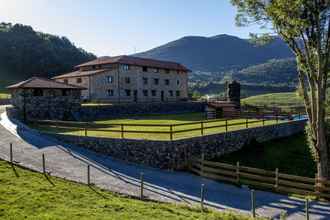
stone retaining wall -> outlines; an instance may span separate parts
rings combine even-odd
[[[205,102],[165,102],[161,103],[132,103],[107,105],[91,106],[82,106],[79,112],[78,111],[75,117],[85,121],[90,121],[107,118],[115,117],[128,115],[149,114],[166,114],[177,113],[200,112],[204,112],[206,104]]]
[[[121,139],[106,138],[84,137],[79,137],[67,135],[52,135],[62,141],[75,144],[82,147],[122,160],[164,169],[184,169],[188,164],[189,159],[193,156],[199,157],[203,151],[206,159],[211,159],[218,156],[238,150],[253,140],[260,142],[264,142],[270,140],[285,137],[304,131],[306,120],[299,120],[275,125],[271,125],[218,134],[173,141],[155,141],[143,140]]]

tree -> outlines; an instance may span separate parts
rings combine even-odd
[[[330,151],[329,142],[327,141],[326,118],[325,112],[327,81],[329,69],[330,39],[330,4],[329,0],[231,0],[232,4],[238,8],[236,19],[238,25],[258,24],[264,27],[269,27],[277,34],[287,43],[296,56],[299,82],[303,96],[306,110],[309,120],[309,134],[311,142],[311,146],[314,152],[317,165],[318,178],[323,179],[330,179],[330,162],[329,157]]]

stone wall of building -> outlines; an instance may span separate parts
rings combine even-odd
[[[204,112],[206,104],[205,102],[170,102],[166,103],[156,102],[154,103],[143,103],[145,104],[137,103],[132,103],[107,105],[103,105],[95,106],[96,105],[88,106],[82,106],[76,114],[76,118],[86,121],[93,121],[99,119],[109,118],[128,115],[151,114],[168,114],[173,113],[171,114],[194,112]]]
[[[270,140],[285,137],[304,131],[306,120],[300,120],[280,124],[246,129],[232,132],[217,134],[172,141],[156,141],[142,140],[103,138],[87,137],[79,137],[67,135],[52,135],[62,141],[75,144],[102,154],[109,155],[117,159],[163,169],[184,169],[188,164],[191,156],[200,157],[202,152],[205,154],[205,159],[211,159],[217,156],[229,153],[238,150],[253,140],[260,142],[264,142]]]
[[[24,113],[27,119],[36,119],[65,120],[75,120],[75,113],[78,112],[81,106],[80,103],[80,90],[67,90],[64,97],[62,90],[54,89],[43,89],[43,96],[33,96],[33,89],[18,89],[12,91],[11,103],[18,111],[20,117],[24,118]]]

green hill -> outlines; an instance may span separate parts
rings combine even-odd
[[[34,31],[32,27],[20,24],[0,23],[0,90],[2,89],[10,83],[33,76],[51,77],[59,73],[70,71],[75,65],[94,59],[94,55],[76,47],[72,42],[65,37],[61,37],[40,32]]]

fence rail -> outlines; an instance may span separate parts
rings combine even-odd
[[[173,140],[178,139],[177,137],[183,134],[191,134],[191,132],[196,132],[193,136],[212,134],[223,132],[228,132],[237,129],[237,125],[242,127],[240,129],[248,128],[254,126],[266,126],[270,120],[272,124],[280,123],[280,120],[289,119],[289,115],[251,115],[249,117],[237,119],[236,118],[226,119],[216,119],[192,122],[173,124],[148,124],[122,123],[100,124],[85,122],[49,121],[51,120],[39,120],[29,121],[33,125],[42,128],[52,128],[56,130],[48,129],[48,133],[57,132],[62,130],[65,132],[66,130],[75,132],[75,135],[84,136],[89,136],[98,132],[102,132],[106,134],[115,133],[120,133],[120,138],[126,138],[130,134],[149,134],[165,135],[163,139],[172,141]],[[161,128],[158,130],[154,128]],[[238,122],[237,120],[242,120]]]
[[[240,166],[239,162],[235,165],[204,160],[202,155],[202,159],[193,158],[190,170],[195,173],[208,178],[232,183],[240,185],[247,185],[259,188],[271,190],[277,192],[289,194],[295,194],[316,196],[321,198],[330,199],[330,181],[322,180],[316,178],[312,178],[280,173],[278,169],[271,171],[262,169],[243,166]]]

